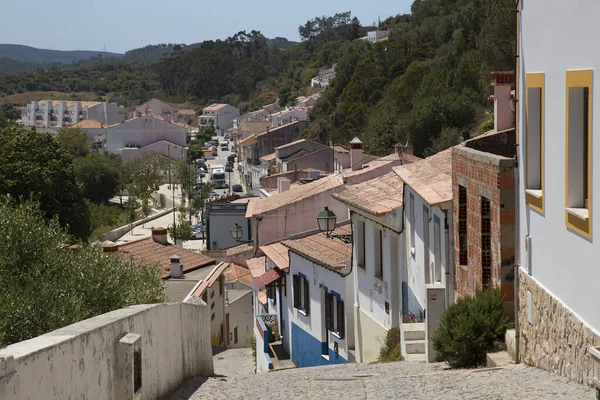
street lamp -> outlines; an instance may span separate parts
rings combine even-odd
[[[244,241],[242,240],[243,234],[243,229],[239,224],[235,223],[231,231],[232,236],[236,242],[241,243],[250,243],[253,241]]]
[[[331,234],[335,230],[337,215],[326,206],[325,206],[324,210],[319,213],[317,217],[318,226],[320,231],[328,238],[332,239],[336,238],[341,240],[345,243],[352,243],[352,234]]]

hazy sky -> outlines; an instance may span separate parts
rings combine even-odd
[[[355,0],[253,1],[234,0],[226,1],[184,0],[171,1],[159,0],[136,1],[132,0],[85,0],[75,1],[11,0],[2,3],[0,30],[0,43],[22,44],[40,48],[63,50],[101,50],[106,45],[107,51],[120,52],[150,44],[167,43],[184,43],[189,44],[211,39],[223,39],[241,30],[259,30],[267,37],[281,36],[293,40],[299,40],[297,27],[316,16],[332,15],[337,12],[350,11],[364,24],[370,24],[379,18],[384,19],[389,16],[409,12],[412,0],[389,0],[359,1]]]

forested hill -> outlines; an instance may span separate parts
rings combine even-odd
[[[13,44],[0,44],[0,58],[7,58],[17,61],[38,64],[50,64],[55,63],[70,64],[74,62],[98,56],[100,54],[104,57],[120,57],[122,54],[99,51],[78,50],[74,51],[67,51],[44,49],[40,49],[28,46]]]
[[[356,136],[361,138],[371,153],[388,154],[396,143],[410,139],[418,155],[426,155],[451,146],[461,139],[463,131],[478,132],[491,114],[489,72],[496,70],[514,70],[515,14],[514,0],[415,0],[409,14],[390,17],[376,27],[363,25],[349,12],[315,18],[298,27],[302,42],[291,46],[278,38],[270,41],[257,31],[240,32],[225,40],[207,41],[191,46],[149,46],[119,59],[97,58],[76,67],[47,69],[18,75],[0,75],[0,95],[29,91],[95,92],[103,98],[129,106],[141,103],[152,96],[176,103],[191,102],[200,107],[213,102],[244,103],[256,107],[279,98],[282,105],[289,104],[294,97],[311,93],[310,81],[319,71],[337,63],[336,76],[313,109],[307,135],[323,142],[331,141],[333,131],[336,142],[344,143]],[[373,44],[358,39],[374,28],[389,31],[388,40]],[[140,61],[159,53],[155,62]]]

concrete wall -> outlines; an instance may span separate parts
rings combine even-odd
[[[169,208],[158,213],[152,215],[148,217],[123,226],[121,227],[106,233],[100,236],[100,240],[103,241],[107,240],[115,242],[120,238],[126,234],[131,230],[136,227],[163,216],[168,214],[174,211],[173,208]]]
[[[343,168],[350,168],[350,159],[349,154],[335,152],[329,147],[299,157],[288,162],[284,162],[283,170],[287,171],[291,170],[308,168],[312,168],[328,172],[334,172],[334,156]]]
[[[254,151],[253,158],[256,162],[259,158],[272,153],[275,152],[275,147],[284,145],[296,140],[307,127],[309,123],[306,121],[298,121],[272,129],[267,132],[262,133],[256,136],[256,141],[254,146],[259,149]]]
[[[207,203],[205,215],[207,223],[207,249],[212,250],[216,250],[233,246],[238,244],[232,236],[231,229],[236,223],[243,228],[243,233],[242,240],[245,241],[251,240],[253,233],[251,229],[251,225],[245,217],[247,207],[247,203],[240,204],[224,203]]]
[[[111,125],[123,122],[126,116],[125,114],[124,107],[118,105],[114,103],[101,103],[101,104],[88,108],[88,112],[87,119],[93,119],[107,125]]]
[[[226,325],[225,289],[220,293],[219,283],[218,281],[213,284],[213,286],[206,289],[207,296],[206,298],[206,302],[210,309],[210,327],[211,345],[225,347],[228,340],[225,323]],[[224,279],[223,275],[218,279]]]
[[[154,98],[139,106],[134,110],[145,115],[147,109],[149,114],[150,113],[160,116],[165,116],[169,117],[176,110],[172,106],[157,99]]]
[[[123,162],[147,155],[152,154],[159,154],[174,160],[181,160],[187,158],[187,148],[182,147],[166,141],[162,140],[161,141],[153,143],[141,148],[123,148],[120,152]],[[163,178],[163,184],[167,178],[168,180],[168,175]]]
[[[357,293],[354,305],[356,309],[355,314],[356,321],[355,326],[357,360],[361,362],[371,362],[376,360],[381,343],[389,329],[394,326],[398,326],[401,319],[401,278],[405,276],[406,258],[404,251],[405,238],[403,234],[398,234],[402,229],[402,208],[400,207],[384,217],[364,216],[353,213],[355,242],[354,251],[355,286]],[[377,248],[375,240],[379,230],[383,231],[383,277],[376,277],[375,265],[378,254],[375,250]],[[362,250],[362,222],[365,222],[365,267],[358,265],[358,252]],[[392,229],[386,225],[392,225]]]
[[[0,393],[3,400],[84,398],[105,399],[133,399],[133,360],[129,357],[132,343],[123,338],[129,334],[140,335],[137,344],[141,350],[142,387],[136,398],[152,399],[165,397],[175,390],[188,379],[197,376],[211,376],[213,372],[212,350],[210,346],[208,324],[209,310],[206,306],[178,303],[174,304],[140,305],[118,310],[83,321],[29,340],[14,344],[0,351],[0,372],[14,356],[14,373],[7,379],[0,380]],[[9,392],[3,391],[7,387],[13,389]]]
[[[225,306],[225,313],[229,315],[230,326],[229,330],[230,338],[228,348],[246,348],[250,347],[250,342],[253,332],[254,319],[252,305],[252,291],[248,290],[246,294],[243,295],[234,301]],[[237,327],[238,339],[237,343],[234,342],[234,331]]]
[[[266,327],[261,317],[256,317],[254,326],[255,325],[254,329],[256,341],[256,372],[258,373],[267,372],[274,367],[271,359],[269,355],[268,342],[268,332]]]
[[[351,304],[352,305],[353,276],[343,277],[339,274],[306,259],[290,251],[290,282],[294,281],[291,276],[300,274],[306,277],[309,282],[310,309],[307,315],[292,307],[287,317],[289,321],[291,334],[291,354],[292,362],[298,367],[308,367],[313,366],[346,363],[349,357],[348,346],[349,338],[354,330]],[[325,291],[338,294],[344,303],[345,323],[345,329],[346,335],[341,339],[335,334],[325,329]],[[334,352],[334,343],[338,343],[338,354]],[[290,296],[293,300],[293,284],[291,284]],[[326,348],[327,357],[321,356]]]
[[[528,0],[520,12],[520,23],[518,87],[518,133],[520,165],[525,165],[527,147],[525,139],[526,119],[525,73],[545,72],[544,148],[545,152],[543,192],[544,212],[539,212],[525,204],[525,168],[519,168],[519,220],[520,266],[531,263],[532,276],[579,317],[579,321],[587,323],[596,330],[600,330],[600,314],[597,306],[600,300],[597,284],[600,280],[600,270],[592,260],[596,259],[599,252],[598,236],[600,232],[600,198],[597,194],[600,186],[600,176],[596,161],[600,159],[600,141],[593,139],[591,144],[592,164],[590,198],[591,208],[591,238],[584,237],[565,225],[566,166],[565,145],[566,105],[566,70],[593,69],[593,86],[590,92],[592,121],[589,136],[596,139],[600,133],[598,121],[600,114],[599,87],[600,54],[589,50],[590,38],[596,37],[600,31],[597,21],[600,16],[600,9],[595,2],[579,1],[566,3],[558,0]],[[524,251],[525,236],[531,237],[530,252]]]
[[[481,240],[481,197],[487,198],[490,202],[491,260],[491,287],[496,288],[500,287],[505,300],[505,308],[509,315],[513,315],[514,283],[513,269],[514,261],[515,208],[514,163],[513,159],[462,147],[455,147],[452,154],[453,186],[453,214],[455,215],[453,227],[454,241],[454,265],[456,265],[456,295],[473,297],[477,289],[482,289]],[[459,185],[465,188],[467,193],[467,241],[468,265],[460,265],[459,208]]]

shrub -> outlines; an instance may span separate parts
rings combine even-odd
[[[502,297],[499,289],[478,292],[474,298],[465,298],[458,300],[456,304],[450,305],[441,318],[439,327],[433,335],[433,345],[438,354],[438,359],[447,363],[454,368],[472,367],[484,364],[486,359],[486,352],[493,350],[502,342],[504,334],[510,324],[502,309]]]
[[[388,332],[382,345],[380,349],[378,361],[381,362],[385,362],[402,361],[403,359],[401,352],[400,339],[400,327],[392,327]]]

